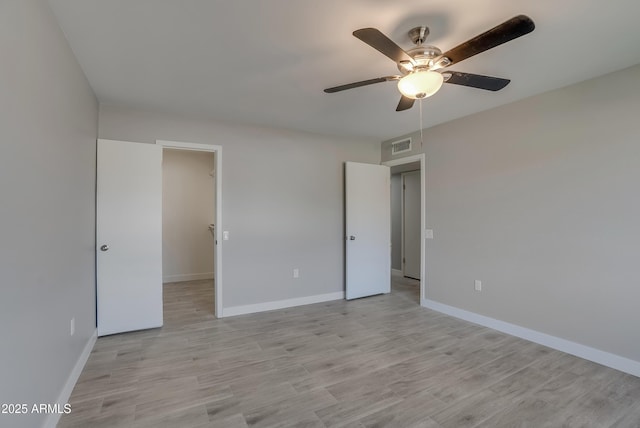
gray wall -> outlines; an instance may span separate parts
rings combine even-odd
[[[435,239],[426,242],[426,298],[529,328],[632,359],[640,362],[640,276],[640,198],[638,194],[640,179],[640,65],[625,70],[431,128],[425,131],[426,175],[426,228],[434,229]],[[391,159],[389,141],[382,144],[382,160]],[[473,279],[483,280],[483,292],[474,292]]]
[[[190,120],[165,115],[101,106],[99,138],[154,143],[156,139],[222,145],[222,228],[230,232],[230,240],[223,242],[222,277],[225,308],[338,292],[344,290],[343,162],[348,161],[380,163],[380,142],[338,139],[299,132],[224,124],[203,120]],[[294,268],[300,269],[300,277],[294,280],[292,273]]]
[[[402,182],[402,178],[401,174],[391,174],[391,243],[392,247],[391,252],[391,269],[402,270],[402,235]]]
[[[47,4],[41,0],[3,0],[0,4],[0,132],[0,269],[2,275],[0,305],[0,403],[55,403],[77,360],[95,329],[95,267],[94,259],[95,237],[95,147],[98,113],[97,102]],[[33,427],[42,424],[46,415],[0,416],[0,426]],[[76,322],[76,334],[70,338],[70,321],[73,316]]]

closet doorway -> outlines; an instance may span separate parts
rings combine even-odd
[[[199,144],[158,141],[155,143],[163,146],[162,185],[162,258],[164,293],[174,295],[170,300],[179,302],[181,298],[193,300],[197,309],[218,317],[222,315],[220,272],[220,249],[217,232],[220,228],[220,163],[221,151],[219,147]],[[171,308],[173,313],[180,317],[180,313]],[[165,307],[165,316],[169,308]]]
[[[401,237],[402,269],[404,277],[413,279],[420,280],[420,243],[422,235],[420,231],[420,192],[421,188],[420,177],[420,170],[405,172],[401,174],[402,187],[401,198],[401,210],[402,214],[401,225],[402,232]]]
[[[425,224],[426,220],[425,199],[425,154],[418,154],[381,163],[390,167],[391,181],[391,248],[392,284],[403,286],[415,284],[419,289],[405,293],[419,304],[423,303],[426,297],[425,258]]]

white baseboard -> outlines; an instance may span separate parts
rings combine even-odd
[[[199,280],[214,279],[214,272],[204,272],[206,273],[183,274],[173,275],[169,275],[163,276],[163,283],[179,282],[188,281]]]
[[[403,271],[398,269],[391,269],[391,271],[392,275],[403,276]]]
[[[506,322],[427,299],[422,299],[422,306],[458,318],[499,331],[567,353],[626,373],[640,377],[640,362],[564,339]]]
[[[92,351],[97,339],[97,328],[90,337],[72,370],[63,388],[60,393],[56,402],[61,408],[67,403],[78,379]],[[61,418],[61,414],[55,413],[50,413],[46,419],[43,426],[46,428],[55,428]]]
[[[267,302],[263,303],[223,308],[223,317],[227,317],[274,310],[323,302],[344,299],[346,293],[342,292],[331,293],[277,301]]]

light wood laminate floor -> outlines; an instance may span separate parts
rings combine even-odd
[[[420,307],[417,302],[417,282],[399,281],[392,294],[351,301],[337,301],[217,320],[213,316],[213,290],[208,280],[165,285],[165,324],[163,328],[99,338],[70,399],[72,414],[63,416],[58,427],[341,427],[499,428],[504,427],[640,427],[640,378]]]

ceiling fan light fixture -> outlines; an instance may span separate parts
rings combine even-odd
[[[427,70],[420,71],[416,71],[405,76],[398,81],[398,89],[405,97],[413,99],[420,99],[430,97],[438,91],[442,85],[444,80],[442,74]]]

